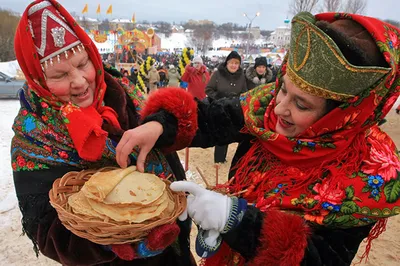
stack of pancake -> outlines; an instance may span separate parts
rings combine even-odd
[[[114,170],[106,172],[98,172],[92,175],[90,179],[86,182],[80,191],[72,195],[68,199],[68,203],[74,213],[103,221],[112,220],[125,223],[144,223],[153,221],[165,217],[169,217],[173,213],[175,206],[171,193],[168,193],[169,187],[158,177],[152,174],[137,172],[135,165],[127,168]]]

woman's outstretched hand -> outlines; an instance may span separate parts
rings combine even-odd
[[[126,168],[128,165],[129,155],[132,151],[135,146],[138,146],[140,150],[137,160],[137,164],[136,165],[139,172],[144,172],[144,165],[147,155],[154,146],[156,142],[163,132],[163,128],[161,124],[155,121],[151,121],[135,128],[126,131],[123,135],[116,148],[116,160],[118,164],[121,168]]]
[[[232,202],[228,196],[212,191],[203,188],[196,183],[185,181],[175,181],[170,186],[171,190],[178,192],[186,192],[190,193],[187,199],[187,215],[193,219],[195,223],[205,230],[214,230],[218,232],[222,232],[227,222]],[[179,219],[184,221],[186,213],[184,212]]]

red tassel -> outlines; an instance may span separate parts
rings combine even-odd
[[[368,261],[369,253],[371,249],[372,245],[372,241],[376,239],[386,230],[387,220],[388,219],[379,219],[370,232],[366,240],[365,240],[367,244],[365,250],[363,254],[360,258],[360,261],[355,264],[360,264],[365,258],[365,262],[367,262]]]
[[[175,223],[171,224],[168,224],[157,227],[150,232],[147,238],[148,243],[147,244],[147,248],[148,246],[149,250],[155,251],[164,249],[172,244],[177,238],[179,234],[180,230],[179,226]]]

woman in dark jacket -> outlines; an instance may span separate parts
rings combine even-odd
[[[226,97],[232,97],[237,96],[247,91],[246,79],[243,71],[241,67],[241,57],[236,51],[232,51],[227,57],[224,63],[219,65],[216,72],[213,73],[209,82],[206,88],[206,92],[207,96],[211,99],[216,100]],[[225,163],[227,153],[228,145],[221,145],[223,146],[216,145],[214,151],[214,163]]]
[[[257,86],[263,85],[265,84],[273,81],[273,75],[272,70],[268,68],[267,63],[267,61],[265,57],[258,57],[260,58],[256,58],[254,66],[250,66],[250,67],[246,69],[245,77],[246,77],[247,86],[248,90],[250,90]]]
[[[29,5],[22,16],[16,32],[15,49],[18,62],[28,81],[20,94],[21,106],[13,127],[15,134],[12,140],[11,151],[14,182],[22,217],[23,232],[32,240],[37,255],[40,253],[64,265],[152,265],[156,266],[167,265],[196,265],[191,258],[188,239],[191,221],[170,225],[181,233],[173,235],[174,243],[168,243],[161,233],[158,242],[158,250],[141,250],[137,244],[103,246],[73,234],[61,223],[56,211],[49,203],[49,192],[55,179],[59,178],[68,172],[89,169],[97,169],[107,166],[117,166],[116,161],[115,148],[125,131],[138,126],[143,98],[139,90],[116,70],[105,72],[97,48],[85,32],[57,1],[36,1]],[[147,172],[151,172],[161,177],[171,174],[178,180],[184,179],[184,172],[176,153],[171,153],[165,156],[159,150],[152,150],[145,163]],[[136,163],[139,154],[132,149],[129,155],[131,165]],[[140,247],[147,246],[146,238]]]
[[[237,96],[242,93],[247,91],[246,80],[243,71],[241,67],[241,57],[236,51],[232,51],[227,57],[224,63],[219,65],[216,72],[213,73],[209,82],[206,87],[206,93],[209,98],[214,99],[220,99],[226,97],[230,97]]]
[[[145,139],[147,147],[168,145],[166,141],[175,137],[175,145],[205,147],[241,141],[235,157],[234,175],[229,183],[219,188],[239,197],[229,196],[207,190],[192,182],[176,182],[171,185],[172,190],[190,192],[188,199],[188,214],[200,228],[196,244],[196,252],[206,259],[203,265],[295,265],[350,265],[363,239],[367,238],[369,242],[385,230],[386,218],[400,213],[400,191],[392,189],[399,184],[400,163],[395,144],[377,125],[391,109],[399,95],[398,88],[399,77],[398,66],[399,40],[400,30],[374,18],[350,14],[334,13],[317,14],[300,13],[292,19],[290,50],[279,74],[277,82],[262,86],[243,94],[238,98],[223,99],[210,103],[195,101],[183,92],[172,91],[156,94],[149,98],[144,111],[146,121],[159,121],[163,128],[160,137],[150,140],[146,130],[134,141],[123,138],[120,143],[127,151]],[[187,113],[197,113],[197,120],[191,120],[180,115],[183,110]],[[126,155],[117,160],[122,167],[126,166]],[[142,126],[151,132],[153,125]],[[131,131],[143,132],[138,128]],[[193,127],[198,130],[192,134]]]

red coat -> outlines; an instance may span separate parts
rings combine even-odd
[[[187,64],[184,74],[181,79],[186,82],[188,83],[188,92],[192,94],[195,97],[201,100],[205,98],[206,97],[205,88],[208,83],[210,79],[209,73],[204,65],[198,70],[195,68]]]

